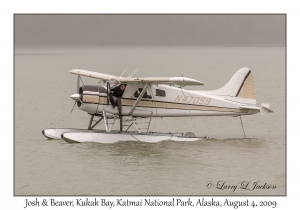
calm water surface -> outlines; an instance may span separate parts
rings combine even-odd
[[[25,51],[16,51],[15,60],[15,129],[14,152],[15,160],[14,181],[15,195],[284,195],[286,188],[286,175],[285,96],[285,48],[105,48],[97,50],[72,49],[63,51]],[[185,76],[205,82],[205,86],[196,88],[208,90],[219,88],[228,82],[232,75],[239,69],[246,66],[253,71],[256,89],[258,107],[262,102],[269,102],[275,114],[267,116],[255,115],[242,117],[247,138],[244,137],[239,118],[232,117],[152,118],[151,131],[183,132],[192,131],[198,136],[207,136],[211,139],[194,142],[180,142],[166,141],[157,143],[123,142],[112,144],[85,143],[79,144],[69,144],[61,140],[47,140],[40,132],[46,128],[87,128],[90,116],[75,108],[71,115],[70,112],[74,102],[70,97],[76,90],[76,76],[69,74],[68,69],[81,68],[115,75],[119,75],[126,69],[125,77],[135,68],[140,69],[134,76]],[[265,189],[245,190],[239,188],[244,180],[249,182],[249,189],[256,182],[277,187],[275,189]],[[216,189],[217,186],[221,187],[223,182],[223,188],[230,185],[237,185],[239,189]],[[84,84],[98,84],[96,80],[83,78]],[[212,182],[215,186],[209,190],[207,182]],[[104,128],[103,124],[97,128]]]

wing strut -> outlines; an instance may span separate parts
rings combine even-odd
[[[133,115],[132,114],[136,108],[139,102],[149,86],[149,83],[147,83],[144,87],[142,91],[137,99],[134,104],[133,107],[132,107],[130,112],[129,115]]]

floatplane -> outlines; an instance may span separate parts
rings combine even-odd
[[[186,117],[209,116],[234,116],[251,115],[260,112],[261,115],[266,115],[274,111],[269,108],[270,104],[266,103],[262,103],[260,107],[256,107],[256,98],[253,75],[249,68],[244,67],[237,71],[225,86],[219,89],[210,91],[194,90],[188,90],[181,88],[185,86],[205,85],[200,81],[185,77],[132,77],[136,71],[134,71],[127,77],[118,76],[101,73],[80,69],[75,69],[68,71],[72,74],[77,75],[77,92],[70,97],[75,101],[73,109],[76,104],[81,111],[87,112],[90,116],[90,120],[87,129],[46,129],[42,131],[43,135],[50,139],[62,139],[70,143],[77,142],[88,142],[111,143],[119,141],[133,141],[156,142],[164,140],[185,141],[192,141],[204,139],[206,137],[196,137],[194,133],[190,132],[182,133],[162,133],[149,131],[150,124],[153,117]],[[122,84],[126,85],[126,89],[121,97],[121,116],[118,112],[118,108],[111,105],[110,101],[111,89]],[[102,81],[100,85],[81,85],[82,81],[81,76],[93,78]],[[94,129],[100,121],[104,122],[105,130]],[[119,121],[120,126],[117,130],[113,130],[114,126]]]

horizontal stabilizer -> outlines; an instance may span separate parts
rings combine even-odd
[[[273,113],[273,112],[270,108],[269,109],[270,105],[269,103],[262,103],[260,109],[261,116],[262,115],[268,115],[269,113]]]
[[[243,105],[238,108],[242,109],[246,109],[255,110],[259,110],[261,109],[255,106],[251,106]]]

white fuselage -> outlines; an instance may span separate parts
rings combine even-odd
[[[131,116],[138,117],[177,117],[200,116],[226,116],[230,115],[234,116],[252,114],[259,112],[259,111],[251,109],[240,109],[240,106],[244,104],[238,101],[228,100],[216,95],[210,95],[202,91],[185,90],[177,87],[165,85],[158,85],[150,84],[146,92],[148,96],[141,99]],[[82,99],[83,104],[79,108],[83,111],[93,114],[102,114],[104,109],[108,115],[117,114],[118,112],[117,106],[113,109],[112,105],[107,105],[107,98],[105,93],[102,93],[90,91],[84,91]],[[144,86],[143,84],[135,83],[133,84],[128,84],[122,97],[122,115],[128,116],[138,96],[137,90],[142,90]]]

